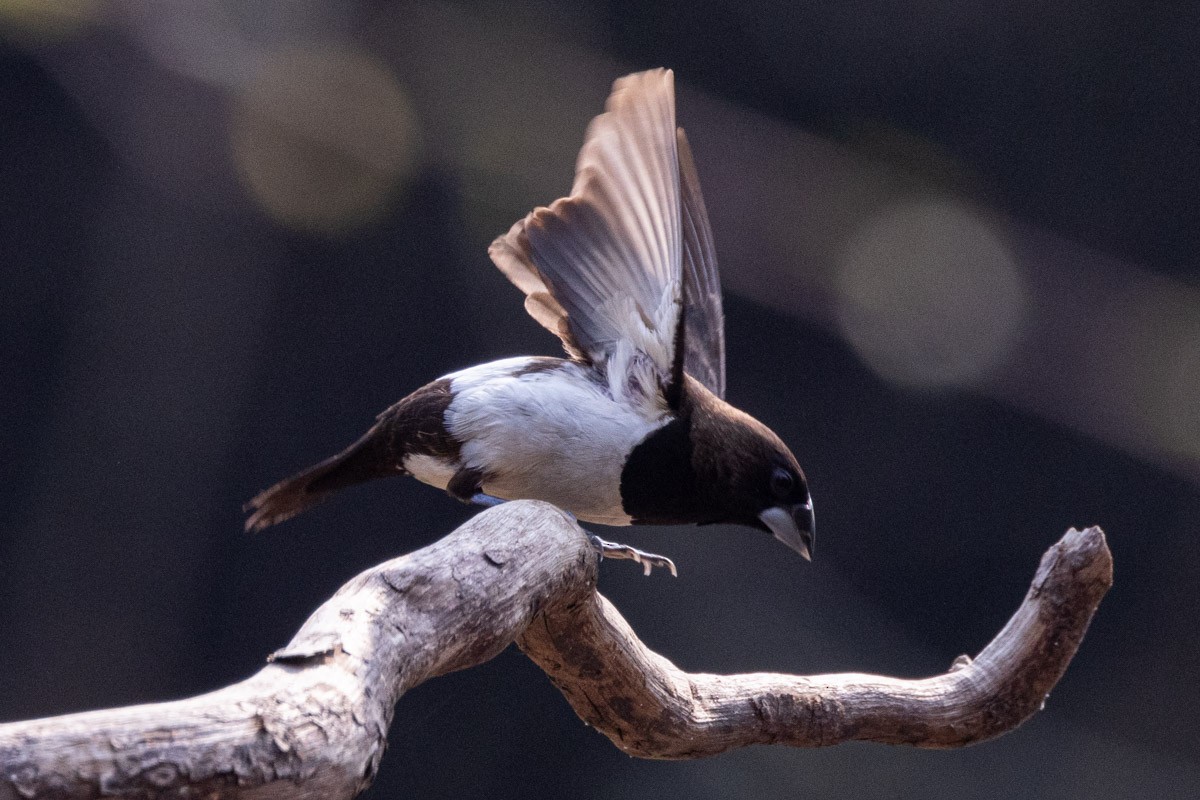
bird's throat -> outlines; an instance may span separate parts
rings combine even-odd
[[[636,524],[685,524],[709,521],[720,517],[720,510],[712,501],[711,495],[706,495],[693,467],[693,450],[690,417],[678,417],[651,433],[631,451],[622,471],[620,490],[624,509]]]

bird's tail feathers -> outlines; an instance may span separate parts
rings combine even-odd
[[[256,532],[291,518],[320,503],[344,488],[381,477],[404,474],[403,468],[379,449],[386,444],[373,430],[345,450],[265,490],[246,503],[243,510],[251,513],[244,524],[247,532]]]

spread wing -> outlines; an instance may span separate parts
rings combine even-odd
[[[719,275],[711,230],[690,148],[683,128],[676,130],[682,202],[681,207],[682,222],[685,345],[683,369],[719,397],[724,398],[726,382],[723,304]]]
[[[655,70],[618,79],[603,114],[591,122],[576,165],[576,179],[570,196],[531,213],[494,242],[488,251],[497,265],[526,295],[526,309],[536,320],[560,338],[569,354],[603,372],[614,392],[674,405],[681,387],[681,369],[686,369],[716,393],[723,393],[723,335],[719,283],[708,224],[686,140],[676,131],[672,72]]]

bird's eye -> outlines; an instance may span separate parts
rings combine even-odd
[[[781,468],[776,468],[771,477],[771,491],[776,498],[781,499],[789,497],[792,493],[795,487],[795,478],[788,470]]]

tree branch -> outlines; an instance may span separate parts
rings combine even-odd
[[[1037,710],[1070,661],[1102,596],[1111,584],[1111,557],[1099,528],[1070,532],[1045,555],[1023,606],[976,660],[937,677],[916,681],[854,674],[807,677],[772,674],[722,676],[685,673],[643,645],[613,606],[595,591],[597,555],[578,526],[559,510],[542,503],[512,502],[481,514],[430,547],[365,571],[350,581],[312,615],[293,640],[256,675],[224,689],[185,700],[0,725],[0,800],[21,797],[141,797],[187,790],[188,796],[266,798],[350,798],[366,788],[377,770],[396,701],[404,692],[430,678],[487,661],[514,641],[546,672],[579,714],[629,754],[652,758],[694,758],[761,742],[820,747],[852,739],[940,747],[964,746],[1013,729]]]
[[[601,595],[593,593],[585,604],[551,610],[519,637],[518,646],[547,673],[583,720],[604,733],[624,752],[644,758],[679,759],[709,756],[753,744],[783,744],[801,747],[820,747],[856,740],[939,748],[966,746],[1012,730],[1037,711],[1075,654],[1097,605],[1112,583],[1112,561],[1101,530],[1094,527],[1081,532],[1072,529],[1044,555],[1026,599],[1002,631],[974,660],[961,656],[947,673],[918,681],[855,673],[806,676],[763,673],[734,675],[688,674],[643,645],[617,610]]]

